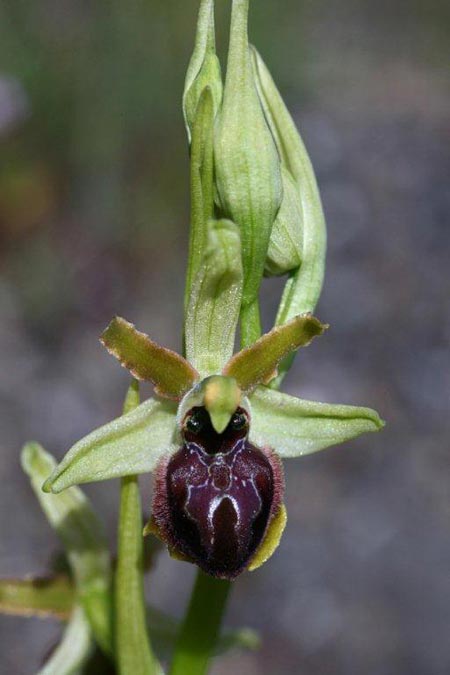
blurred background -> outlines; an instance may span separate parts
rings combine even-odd
[[[332,325],[327,335],[299,355],[284,390],[310,399],[373,406],[388,422],[385,431],[286,465],[289,524],[280,548],[270,564],[237,580],[225,622],[230,626],[249,625],[260,631],[264,642],[260,652],[231,654],[215,664],[212,674],[279,675],[447,675],[450,671],[450,474],[449,261],[450,93],[448,84],[450,5],[442,0],[348,0],[344,3],[316,0],[254,1],[250,21],[252,41],[259,47],[296,119],[316,169],[328,223],[329,241],[327,276],[317,314]],[[198,2],[169,0],[96,1],[0,0],[0,455],[0,575],[45,574],[58,546],[18,465],[20,446],[32,437],[60,458],[75,440],[119,414],[128,376],[99,345],[97,337],[114,313],[122,314],[163,344],[179,349],[188,226],[188,157],[180,104],[185,70],[192,48]],[[0,617],[0,672],[24,675],[34,674],[61,632],[57,622]],[[190,590],[193,569],[160,553],[147,593],[157,607],[181,616]],[[117,481],[87,487],[114,546],[118,501]],[[272,280],[263,286],[266,329],[274,316],[281,284]],[[225,53],[229,2],[217,0],[219,51]],[[145,506],[150,504],[150,478],[142,479]]]

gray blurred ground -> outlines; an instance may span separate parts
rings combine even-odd
[[[387,421],[386,431],[286,464],[288,529],[272,562],[236,582],[226,624],[248,625],[260,630],[265,646],[257,653],[231,655],[216,663],[212,674],[279,675],[447,675],[450,671],[450,507],[449,228],[450,194],[448,51],[449,9],[445,3],[365,2],[274,3],[264,0],[253,5],[252,35],[270,66],[300,127],[317,172],[329,228],[328,274],[317,314],[332,325],[326,336],[299,355],[284,389],[305,398],[374,406]],[[196,3],[138,1],[129,7],[99,2],[92,8],[70,1],[60,2],[0,4],[0,351],[0,449],[0,575],[44,574],[57,547],[17,463],[22,442],[35,437],[59,457],[78,438],[119,413],[127,376],[99,347],[97,335],[115,312],[128,317],[162,343],[178,349],[187,233],[188,192],[187,157],[178,102],[191,43]],[[0,617],[0,672],[27,675],[34,672],[60,633],[57,623]],[[161,553],[147,593],[156,605],[180,616],[188,595],[193,569]],[[104,520],[113,546],[118,503],[118,484],[113,482],[87,488]],[[265,283],[266,327],[275,311],[280,284]],[[148,505],[150,479],[143,477],[143,492]]]

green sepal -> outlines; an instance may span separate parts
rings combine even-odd
[[[248,392],[252,390],[259,384],[265,384],[276,375],[276,369],[281,359],[298,348],[309,344],[314,337],[322,334],[327,327],[309,313],[294,318],[285,325],[276,327],[260,338],[252,345],[234,355],[224,368],[223,374],[235,378],[243,392]]]
[[[369,408],[307,401],[263,387],[258,387],[253,393],[251,399],[252,422],[250,432],[250,441],[260,447],[272,447],[281,458],[288,458],[309,454],[354,438],[363,433],[379,431],[384,425],[377,412]]]
[[[221,104],[223,87],[221,73],[220,62],[216,54],[215,47],[214,12],[214,0],[201,0],[197,24],[195,44],[186,75],[183,96],[183,112],[189,143],[191,139],[191,135],[198,104],[202,93],[206,87],[210,87],[213,103],[214,117]]]
[[[89,621],[96,640],[105,652],[112,654],[112,613],[111,590],[112,573],[108,547],[103,530],[87,498],[79,488],[73,487],[60,495],[46,494],[41,490],[42,483],[56,467],[56,461],[38,443],[29,443],[24,446],[21,456],[22,467],[30,479],[32,487],[49,522],[55,530],[63,543],[73,575],[78,597]]]
[[[72,582],[65,576],[57,576],[49,578],[0,579],[0,613],[30,617],[55,617],[61,619],[68,619],[75,603],[75,591]]]
[[[198,379],[198,374],[192,366],[182,357],[173,351],[162,347],[153,341],[145,334],[137,330],[134,325],[120,317],[115,317],[100,337],[100,340],[107,350],[119,360],[122,366],[128,369],[136,379],[151,381],[155,386],[156,392],[162,396],[177,400],[181,398],[193,385]]]
[[[186,356],[202,377],[219,372],[232,355],[234,346],[235,334],[240,310],[242,291],[242,270],[239,229],[231,221],[208,221],[208,244],[204,261],[194,281],[186,313],[185,332]]]
[[[94,648],[94,643],[91,636],[90,625],[81,606],[76,606],[68,623],[64,631],[62,639],[60,643],[45,664],[39,671],[37,675],[82,675],[85,666],[93,652]]]
[[[243,268],[244,272],[243,308],[246,319],[243,323],[244,344],[248,344],[259,337],[259,313],[257,301],[273,224],[282,200],[282,187],[280,161],[274,141],[263,112],[254,81],[247,35],[248,0],[233,0],[229,50],[226,76],[222,106],[216,118],[214,145],[216,181],[220,206],[223,213],[241,228]],[[247,325],[250,321],[253,327],[249,330]]]
[[[252,65],[256,84],[266,118],[276,143],[282,163],[292,176],[297,186],[303,212],[302,263],[295,275],[289,280],[282,300],[277,318],[277,324],[284,323],[297,314],[313,311],[319,298],[323,282],[326,247],[326,227],[319,192],[312,165],[306,149],[290,114],[272,78],[270,73],[256,49],[252,47]]]
[[[122,416],[95,430],[79,441],[72,447],[46,481],[43,487],[44,491],[57,493],[75,484],[97,481],[128,475],[139,474],[152,471],[162,456],[172,451],[178,442],[175,432],[176,404],[170,401],[149,399],[127,414]]]
[[[285,274],[300,267],[302,259],[303,237],[303,212],[298,187],[288,170],[282,165],[281,170],[283,189],[283,199],[272,229],[265,265],[264,276],[277,276]]]

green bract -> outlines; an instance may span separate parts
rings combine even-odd
[[[290,184],[289,190],[296,188],[297,197],[290,197],[301,217],[298,221],[299,236],[292,235],[293,225],[287,220],[285,227],[297,246],[301,240],[300,264],[287,283],[278,314],[276,323],[283,323],[298,314],[305,312],[313,312],[319,297],[323,282],[326,246],[326,227],[319,193],[311,162],[303,142],[276,86],[267,68],[257,50],[252,46],[252,64],[255,81],[268,124],[273,135],[284,171],[284,185]]]
[[[276,276],[285,274],[298,269],[302,263],[303,237],[303,212],[298,187],[289,171],[282,164],[281,171],[283,190],[283,199],[272,229],[265,265],[265,276]]]
[[[236,328],[238,322],[242,290],[242,272],[240,238],[238,228],[230,221],[208,221],[208,241],[202,264],[194,280],[187,310],[185,326],[185,346],[187,358],[202,376],[212,372],[219,372],[222,364],[230,358],[233,352]]]

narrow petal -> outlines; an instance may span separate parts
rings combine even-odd
[[[51,455],[36,443],[28,443],[22,450],[21,460],[24,471],[30,477],[31,485],[49,522],[57,533],[64,546],[74,578],[78,596],[98,642],[106,652],[112,653],[112,613],[111,590],[112,573],[108,547],[103,530],[87,498],[79,488],[73,487],[60,495],[45,494],[41,489],[42,482],[55,467],[56,463]]]
[[[145,334],[136,330],[132,324],[120,317],[115,317],[101,336],[100,340],[107,350],[118,359],[123,366],[129,370],[136,379],[151,381],[155,386],[158,393],[168,398],[179,399],[184,393],[190,389],[198,378],[198,374],[192,366],[178,354],[155,343]]]
[[[39,672],[38,675],[74,675],[82,672],[83,667],[91,656],[94,646],[91,634],[89,623],[84,613],[82,608],[78,606],[74,611],[68,624],[65,629],[62,640],[45,665]]]
[[[242,350],[232,357],[223,370],[223,374],[235,378],[241,389],[245,392],[252,390],[256,385],[266,383],[275,376],[278,363],[286,356],[301,346],[307,346],[314,337],[320,335],[328,327],[310,314],[297,316],[285,325],[276,327],[256,341],[253,345]]]
[[[54,617],[62,619],[67,619],[73,609],[75,594],[73,585],[66,576],[58,576],[51,578],[0,579],[0,613],[30,617],[34,616],[43,617]]]
[[[313,402],[304,400],[263,387],[258,387],[251,397],[252,421],[250,435],[250,439],[256,446],[273,448],[279,456],[287,458],[305,455],[348,440],[367,432],[377,431],[384,427],[384,423],[375,411],[369,408]]]
[[[144,473],[152,471],[161,457],[166,453],[171,451],[175,426],[176,405],[172,402],[149,399],[129,413],[120,417],[92,432],[74,445],[44,484],[44,491],[59,492],[72,485],[89,482],[104,480],[121,476]]]
[[[187,309],[185,325],[186,349],[187,360],[204,376],[220,372],[223,366],[230,358],[233,352],[236,329],[240,311],[243,279],[239,229],[230,221],[223,220],[208,222],[208,245],[204,261],[194,281]]]

